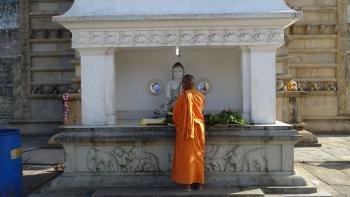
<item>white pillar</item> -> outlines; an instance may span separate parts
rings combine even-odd
[[[276,80],[276,50],[278,46],[249,46],[250,50],[251,77],[251,86],[250,90],[251,98],[251,121],[255,124],[275,124],[276,120],[276,90],[275,86]]]
[[[116,61],[116,51],[114,50],[109,50],[107,51],[105,69],[106,67],[105,74],[105,84],[106,84],[105,88],[106,98],[105,97],[106,103],[106,124],[109,125],[115,125],[117,120],[116,113]]]
[[[81,96],[82,104],[81,108],[82,118],[82,125],[96,126],[101,125],[111,125],[116,124],[116,107],[115,103],[116,99],[115,89],[116,83],[115,60],[115,51],[112,49],[102,48],[100,49],[83,49],[79,50],[81,58]]]
[[[241,76],[242,84],[241,88],[242,94],[242,117],[247,120],[250,121],[251,111],[251,72],[250,55],[250,51],[248,47],[242,46],[241,49]]]

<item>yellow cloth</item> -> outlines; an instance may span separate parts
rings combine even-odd
[[[173,118],[176,130],[176,139],[174,153],[172,172],[172,180],[180,184],[186,184],[199,183],[204,184],[204,158],[205,136],[205,129],[204,118],[202,113],[205,101],[204,96],[197,90],[192,89],[181,92],[183,93],[178,98],[173,110]]]
[[[164,125],[165,123],[166,118],[165,120],[165,118],[153,119],[144,119],[146,118],[142,119],[140,122],[140,125],[146,126],[147,125]]]

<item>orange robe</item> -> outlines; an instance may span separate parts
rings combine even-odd
[[[204,184],[204,158],[205,136],[205,129],[204,118],[202,113],[205,100],[204,96],[198,90],[190,89],[182,92],[174,106],[173,113],[173,118],[176,130],[176,139],[174,153],[172,172],[172,180],[179,184],[186,184],[199,183]]]

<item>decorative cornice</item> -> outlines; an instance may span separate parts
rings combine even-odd
[[[175,30],[173,29],[169,30],[164,29],[154,30],[107,30],[103,31],[99,30],[85,31],[73,31],[73,35],[72,42],[73,48],[85,48],[108,47],[147,47],[170,46],[226,46],[249,45],[282,45],[284,42],[284,33],[282,29],[274,28],[258,28],[254,29],[183,29]]]

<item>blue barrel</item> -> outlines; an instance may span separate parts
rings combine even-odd
[[[20,133],[18,129],[0,129],[0,197],[22,197],[22,155],[20,139]]]

